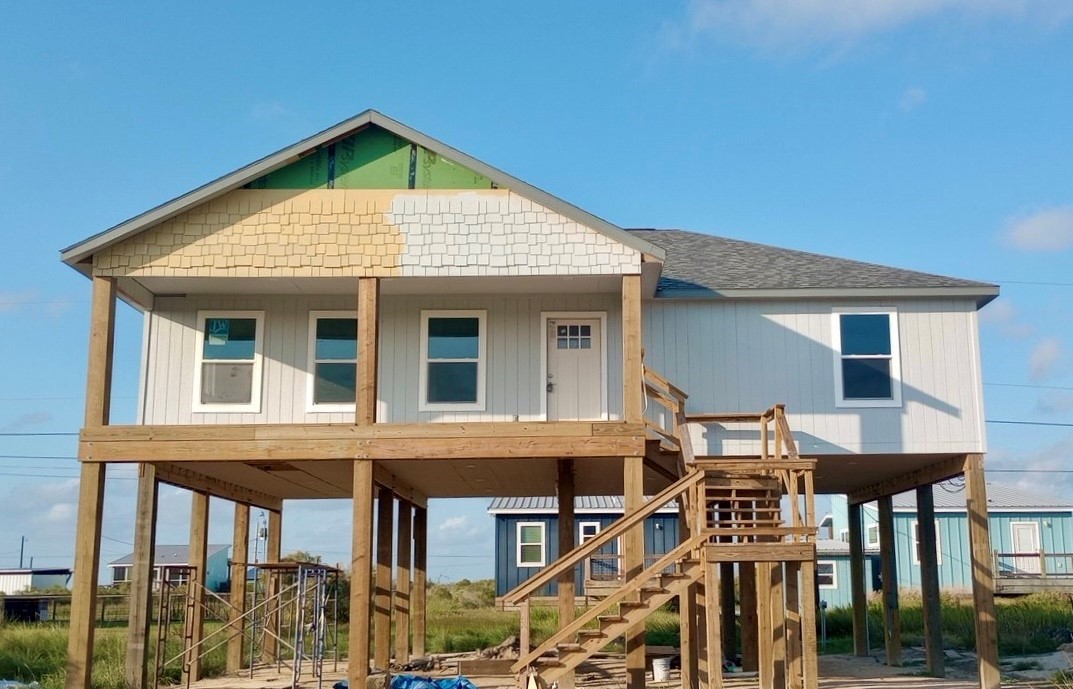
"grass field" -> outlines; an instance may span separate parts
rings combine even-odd
[[[433,653],[467,651],[493,646],[518,633],[518,614],[494,610],[491,582],[462,582],[450,585],[438,585],[430,589],[428,606],[428,651]],[[1073,633],[1073,605],[1067,597],[1040,595],[999,602],[998,612],[1000,652],[1007,656],[1052,651]],[[68,634],[65,626],[0,624],[0,678],[40,682],[43,689],[62,689]],[[95,689],[124,689],[123,669],[126,628],[120,627],[98,628],[94,669]],[[972,601],[944,596],[943,603],[944,639],[948,647],[970,649],[975,645]],[[654,645],[679,645],[679,623],[677,613],[661,609],[647,619],[647,642]],[[846,652],[851,649],[851,614],[844,608],[827,611],[828,652]],[[903,594],[900,607],[905,645],[921,645],[923,636],[920,598]],[[532,611],[533,641],[538,644],[558,627],[555,608],[537,608]],[[879,601],[872,601],[869,610],[869,627],[874,646],[882,640],[882,613]],[[226,655],[222,647],[203,660],[206,677],[223,673]],[[347,628],[340,627],[340,654],[346,655]],[[177,638],[168,644],[168,657],[175,656],[181,651]],[[170,666],[165,678],[178,681],[179,667]],[[155,637],[151,640],[150,657],[155,655]],[[1073,683],[1057,685],[1073,689]]]

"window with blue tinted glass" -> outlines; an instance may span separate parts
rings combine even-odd
[[[314,315],[313,367],[312,400],[313,405],[352,405],[356,398],[357,322],[355,318]]]
[[[482,380],[483,376],[483,312],[432,312],[424,312],[423,319],[425,341],[422,348],[422,406],[428,409],[452,409],[475,410],[483,404]]]
[[[894,313],[838,313],[838,322],[840,349],[838,354],[839,378],[841,386],[840,394],[843,401],[878,402],[896,402],[896,390]]]
[[[260,376],[259,333],[261,320],[257,312],[199,313],[198,320],[200,346],[195,394],[195,411],[255,411],[259,404]]]

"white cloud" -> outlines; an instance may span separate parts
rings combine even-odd
[[[1073,4],[1065,0],[691,0],[683,26],[673,27],[678,37],[708,35],[758,46],[765,49],[797,49],[813,45],[854,43],[871,34],[886,32],[929,19],[969,18],[1000,19],[1037,22],[1047,25],[1057,25],[1073,17]]]
[[[1019,312],[1010,300],[1000,297],[980,311],[980,323],[985,327],[995,327],[1004,336],[1014,339],[1023,339],[1029,337],[1033,332],[1032,326],[1021,321]]]
[[[1049,416],[1066,415],[1073,410],[1073,394],[1067,394],[1050,392],[1044,394],[1037,400],[1036,407],[1036,413]]]
[[[1048,379],[1054,372],[1054,370],[1063,358],[1063,348],[1058,338],[1050,337],[1040,341],[1030,355],[1028,363],[1030,379],[1037,382]]]
[[[1048,209],[1031,215],[1016,219],[1008,224],[1005,235],[1008,243],[1015,248],[1024,251],[1062,251],[1073,247],[1073,205]]]
[[[9,433],[21,431],[29,427],[51,421],[54,417],[50,412],[44,411],[34,411],[22,414],[14,420],[7,424],[0,427],[0,432],[5,432]]]
[[[994,448],[985,462],[985,470],[1000,471],[988,475],[989,482],[1000,483],[1036,493],[1066,499],[1073,493],[1073,474],[1066,473],[1073,464],[1073,434],[1064,439],[1035,453],[1025,456]]]
[[[0,313],[8,313],[13,312],[28,304],[35,302],[40,298],[35,292],[20,292],[0,291]]]
[[[899,108],[904,112],[909,112],[916,109],[921,106],[926,102],[928,95],[925,89],[918,87],[910,87],[903,92],[899,101]]]

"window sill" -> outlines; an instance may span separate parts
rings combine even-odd
[[[261,410],[260,404],[247,404],[243,405],[235,404],[219,404],[213,405],[195,404],[190,413],[196,414],[201,413],[251,413],[258,414]]]
[[[421,412],[482,412],[486,410],[485,404],[480,402],[476,403],[425,403],[419,404],[418,411]]]
[[[844,399],[837,399],[834,405],[838,408],[899,408],[903,406],[901,400],[896,398],[892,400],[886,400],[852,399],[848,400]]]

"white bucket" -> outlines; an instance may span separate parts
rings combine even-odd
[[[658,682],[667,682],[670,678],[670,671],[671,659],[668,657],[663,657],[661,658],[653,658],[652,662],[653,674],[653,681]]]

